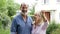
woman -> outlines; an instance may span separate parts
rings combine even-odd
[[[46,34],[46,30],[48,25],[48,21],[46,17],[41,13],[35,13],[34,15],[35,23],[33,25],[32,34]]]

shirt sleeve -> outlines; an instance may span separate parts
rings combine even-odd
[[[16,34],[17,30],[17,26],[16,19],[13,19],[11,27],[11,34]]]

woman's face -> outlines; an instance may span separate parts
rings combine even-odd
[[[41,16],[37,14],[35,14],[34,17],[35,23],[39,23],[41,20]]]

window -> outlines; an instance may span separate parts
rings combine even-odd
[[[60,2],[60,0],[57,0],[57,2]]]
[[[44,4],[48,4],[49,2],[49,0],[44,0]]]
[[[59,4],[60,6],[60,0],[56,0],[56,4]]]

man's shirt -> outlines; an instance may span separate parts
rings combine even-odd
[[[22,15],[20,14],[18,15],[13,19],[11,27],[11,34],[17,34],[15,33],[20,34],[31,34],[32,28],[32,21],[31,17],[27,16],[26,22],[24,21]]]

